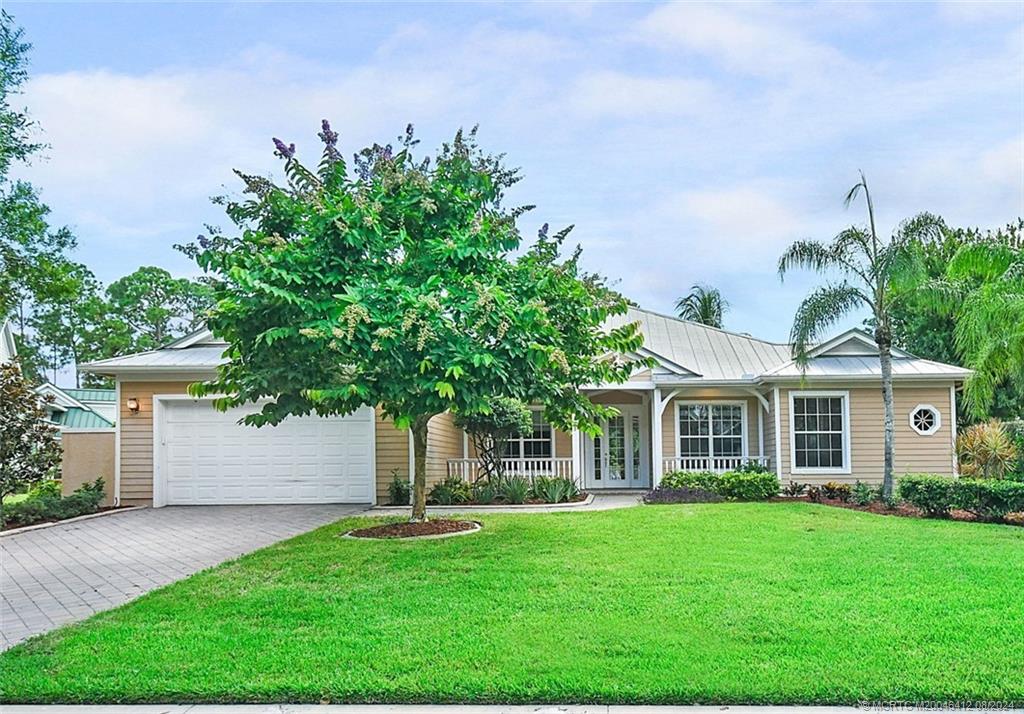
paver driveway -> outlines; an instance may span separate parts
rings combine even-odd
[[[185,506],[138,510],[32,531],[0,538],[0,649],[7,648],[31,636],[121,604],[152,590],[224,561],[366,509],[357,505],[281,505],[275,506]]]

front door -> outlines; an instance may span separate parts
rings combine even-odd
[[[602,434],[587,442],[587,487],[591,489],[610,488],[649,488],[649,451],[645,410],[639,405],[615,405],[620,414],[602,422]]]

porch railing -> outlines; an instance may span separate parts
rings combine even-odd
[[[562,477],[577,480],[573,473],[572,457],[562,458],[513,458],[503,459],[502,463],[506,476],[523,476],[532,482],[536,477]],[[449,459],[447,463],[448,475],[458,477],[471,483],[475,483],[482,474],[482,463],[477,459]]]
[[[749,463],[755,463],[766,467],[770,465],[768,458],[763,456],[748,456],[746,457],[676,457],[663,459],[663,473],[668,473],[674,471],[708,471],[720,473],[737,469]]]

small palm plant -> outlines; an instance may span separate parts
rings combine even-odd
[[[1002,478],[1013,469],[1017,462],[1018,454],[1017,448],[999,420],[995,419],[973,425],[962,432],[957,438],[956,445],[960,471],[963,475],[980,478]]]
[[[894,411],[892,368],[892,333],[890,311],[898,286],[916,280],[920,271],[908,246],[914,241],[929,239],[942,228],[940,218],[924,213],[903,222],[888,240],[881,239],[876,231],[874,206],[866,179],[861,171],[859,181],[846,195],[844,204],[847,208],[862,194],[865,200],[868,222],[866,226],[852,226],[842,231],[827,243],[814,240],[803,240],[793,243],[780,258],[778,266],[780,278],[796,268],[809,269],[819,273],[839,274],[840,278],[814,290],[803,300],[796,312],[790,338],[796,363],[806,366],[810,349],[834,323],[852,311],[867,310],[870,316],[879,353],[884,409],[884,449],[883,492],[886,499],[893,494]]]
[[[702,284],[696,284],[691,287],[690,294],[677,300],[675,307],[679,318],[722,329],[724,322],[724,314],[730,309],[730,304],[724,298],[718,289]]]

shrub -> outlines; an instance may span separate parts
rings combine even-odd
[[[563,477],[537,477],[534,481],[530,491],[532,496],[547,503],[558,503],[570,500],[579,495],[579,489],[571,479]]]
[[[849,484],[833,481],[831,481],[821,486],[821,490],[822,494],[825,498],[843,501],[844,502],[849,501],[853,490]]]
[[[778,480],[773,472],[755,471],[745,472],[731,471],[720,474],[709,472],[677,472],[664,475],[660,486],[669,489],[696,489],[717,494],[728,500],[740,500],[744,501],[765,500],[778,494],[779,486]]]
[[[471,484],[456,476],[449,476],[431,489],[428,495],[428,500],[439,505],[457,505],[469,502],[473,496]]]
[[[664,475],[661,481],[660,486],[667,488],[695,488],[715,492],[718,484],[718,475],[713,472],[707,471],[702,472],[680,471],[674,471]]]
[[[757,461],[748,460],[734,470],[741,473],[750,473],[761,474],[774,473],[771,468],[764,464]]]
[[[955,479],[952,484],[952,506],[971,512],[982,520],[1002,520],[1009,512],[1024,512],[1024,483],[1003,480],[981,479]]]
[[[24,500],[16,503],[3,505],[0,514],[3,525],[13,527],[26,526],[45,521],[57,521],[97,512],[104,498],[104,482],[101,477],[94,482],[85,484],[70,495],[62,498],[59,494],[59,485],[56,496],[51,487],[36,489]]]
[[[953,502],[953,496],[956,480],[950,477],[927,474],[908,474],[899,479],[898,488],[899,497],[903,500],[919,509],[929,516],[934,517],[947,516]]]
[[[822,487],[815,485],[808,485],[806,493],[807,493],[808,499],[814,502],[820,502],[822,499]]]
[[[652,504],[685,503],[703,503],[720,502],[724,500],[722,496],[707,490],[696,488],[668,488],[662,485],[646,494],[643,499],[645,503]]]
[[[60,480],[52,479],[42,481],[38,482],[29,487],[27,494],[29,498],[38,497],[46,495],[57,497],[62,496],[62,484]],[[84,487],[89,484],[85,484]]]
[[[496,485],[489,479],[485,481],[477,482],[473,487],[473,500],[477,503],[485,505],[493,504],[499,495],[499,491]]]
[[[875,501],[880,499],[882,492],[881,487],[873,487],[858,480],[852,488],[850,500],[857,505],[862,506],[866,506]]]
[[[961,474],[974,478],[1001,478],[1017,466],[1018,449],[1000,421],[992,420],[970,426],[957,437],[956,448]]]
[[[411,494],[411,487],[409,481],[399,476],[397,470],[394,470],[392,480],[388,487],[389,495],[389,500],[392,505],[397,505],[406,506],[410,504]]]
[[[786,486],[782,490],[783,495],[791,497],[798,497],[804,495],[807,489],[807,484],[797,482],[790,480]]]
[[[500,487],[500,495],[508,504],[521,504],[525,502],[529,496],[531,488],[529,481],[525,478],[520,476],[516,476],[504,480]]]
[[[777,495],[779,491],[779,483],[774,473],[770,472],[748,472],[730,471],[719,475],[719,487],[714,491],[729,500],[750,501],[767,500]]]

